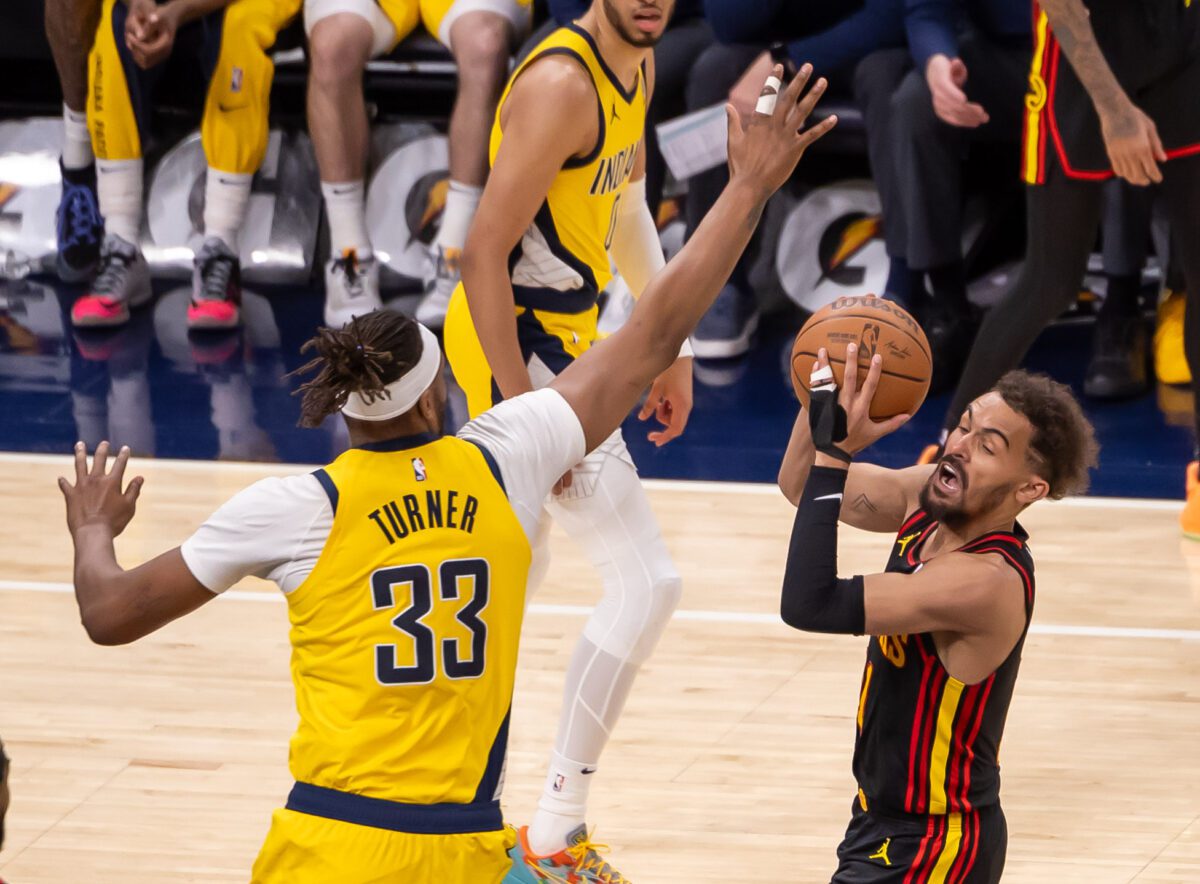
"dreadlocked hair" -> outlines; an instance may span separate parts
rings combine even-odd
[[[411,318],[392,310],[378,310],[353,319],[340,329],[319,328],[316,335],[301,347],[302,354],[315,350],[317,355],[287,376],[291,377],[317,371],[316,376],[301,385],[292,395],[303,395],[299,426],[310,428],[319,427],[326,417],[341,410],[351,393],[359,393],[368,404],[387,395],[384,388],[401,377],[419,361],[423,350],[423,342],[416,323]]]

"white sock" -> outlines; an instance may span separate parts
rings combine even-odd
[[[205,237],[218,237],[236,254],[238,250],[238,236],[245,219],[253,175],[229,173],[217,170],[210,166],[207,171],[203,220]]]
[[[540,857],[560,852],[566,847],[568,835],[585,821],[588,794],[596,766],[574,761],[554,752],[551,757],[546,783],[536,811],[529,826],[528,835],[530,849]]]
[[[87,112],[78,112],[71,109],[64,103],[63,108],[64,138],[62,154],[62,161],[64,168],[73,170],[86,168],[94,162],[94,156],[87,124]]]
[[[468,233],[484,188],[465,184],[452,180],[450,182],[441,224],[435,243],[443,249],[463,249]]]
[[[345,182],[320,182],[329,224],[331,253],[339,257],[348,249],[354,250],[361,261],[371,257],[372,250],[366,225],[364,180]]]
[[[143,175],[143,161],[139,159],[129,160],[97,160],[97,188],[100,211],[105,221],[105,233],[118,236],[132,244],[138,245],[142,215]]]

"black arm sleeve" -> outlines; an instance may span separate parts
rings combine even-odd
[[[847,474],[847,470],[813,466],[796,512],[781,597],[781,616],[785,623],[797,629],[815,632],[862,635],[865,631],[864,583],[860,575],[847,580],[837,578],[837,539],[838,521]]]

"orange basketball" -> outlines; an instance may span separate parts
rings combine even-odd
[[[880,420],[900,414],[914,414],[926,396],[931,381],[932,359],[926,335],[913,317],[897,304],[871,294],[857,297],[841,297],[814,313],[801,329],[794,343],[791,360],[792,380],[798,398],[807,408],[809,400],[808,382],[819,348],[825,347],[838,385],[842,384],[847,344],[858,345],[859,384],[864,381],[872,357],[877,353],[883,357],[881,378],[870,407],[870,418]]]

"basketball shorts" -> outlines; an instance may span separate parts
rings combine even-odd
[[[1200,14],[1200,3],[1190,0],[1089,0],[1090,19],[1099,45],[1113,73],[1133,102],[1153,119],[1169,160],[1200,154]],[[1035,7],[1033,58],[1029,78],[1022,149],[1022,177],[1026,184],[1044,184],[1050,174],[1083,181],[1102,181],[1113,177],[1097,114],[1091,100],[1049,26],[1045,13]]]
[[[1002,809],[997,805],[979,811],[931,816],[888,814],[863,810],[855,799],[852,819],[838,851],[839,864],[830,884],[940,884],[951,881],[967,884],[997,884],[1001,879],[1007,847],[1007,828]]]
[[[407,833],[359,825],[282,808],[274,812],[269,833],[252,870],[251,884],[391,884],[397,882],[452,884],[500,884],[512,864],[506,852],[516,842],[511,828],[490,832],[444,835]]]
[[[532,0],[304,0],[304,21],[307,34],[322,19],[341,13],[357,14],[371,24],[375,37],[372,53],[375,57],[388,53],[420,24],[446,47],[450,48],[450,32],[454,23],[466,13],[480,11],[492,12],[508,19],[513,29],[513,45],[523,39],[530,29]]]
[[[208,165],[228,173],[247,174],[257,171],[267,147],[269,98],[275,68],[269,53],[279,31],[299,12],[301,0],[238,0],[178,29],[171,59],[146,71],[136,65],[125,44],[124,32],[128,6],[121,0],[105,0],[96,36],[89,56],[88,123],[96,157],[104,160],[140,159],[153,105],[153,91],[164,70],[183,56],[199,66],[207,84],[201,128],[202,141]]]
[[[518,340],[534,389],[546,386],[575,359],[587,351],[596,340],[598,309],[595,295],[585,290],[570,292],[514,286]],[[460,281],[451,298],[444,328],[445,351],[456,380],[466,395],[469,415],[472,419],[502,400],[471,318],[464,289]]]

